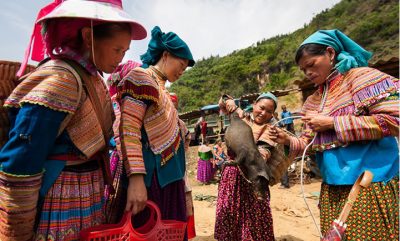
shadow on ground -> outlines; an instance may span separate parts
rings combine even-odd
[[[193,239],[189,240],[192,241],[215,241],[214,236],[212,235],[208,236],[197,236]]]
[[[283,236],[277,237],[275,241],[305,241],[305,240],[297,238],[293,236],[289,235],[285,235]],[[209,235],[211,236],[197,236],[193,239],[190,240],[192,241],[215,241],[213,235]]]
[[[285,235],[283,236],[278,237],[277,236],[276,241],[305,241],[305,240],[297,238],[293,236],[289,235]]]

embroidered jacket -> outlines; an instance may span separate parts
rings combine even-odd
[[[71,154],[78,159],[70,161],[86,161],[105,147],[105,143],[99,121],[96,114],[93,110],[93,105],[84,91],[79,91],[79,82],[71,70],[61,66],[60,60],[50,60],[32,73],[16,87],[5,103],[9,109],[11,124],[10,139],[4,146],[0,153],[0,187],[3,191],[0,200],[3,208],[0,219],[8,221],[0,223],[0,237],[6,237],[14,240],[27,240],[32,237],[39,196],[44,196],[64,167],[65,162],[58,159],[49,159],[52,154],[70,154],[69,150],[78,151]],[[107,117],[102,118],[106,127],[111,130],[111,108],[106,88],[100,76],[96,75],[90,77]]]
[[[316,153],[316,159],[324,182],[330,185],[352,185],[360,174],[366,169],[374,173],[373,182],[384,182],[390,180],[398,174],[399,158],[399,147],[394,137],[399,135],[399,103],[398,99],[399,85],[398,79],[371,68],[364,67],[352,69],[343,75],[338,73],[326,81],[326,91],[318,90],[306,100],[303,108],[304,114],[320,113],[324,115],[333,117],[334,129],[314,134],[306,124],[300,138],[291,137],[290,146],[290,158],[300,154],[307,144],[315,137],[312,148]]]
[[[123,79],[119,85],[119,97],[121,105],[121,110],[115,110],[116,113],[120,112],[122,123],[114,122],[114,132],[116,136],[117,147],[120,151],[120,153],[126,161],[126,166],[127,174],[140,173],[146,174],[142,151],[141,134],[142,125],[148,137],[148,143],[146,143],[154,154],[161,155],[161,166],[165,165],[173,156],[177,151],[179,147],[181,139],[178,116],[177,112],[164,85],[165,81],[151,68],[145,69],[139,67],[133,70]]]
[[[64,123],[60,128],[65,128],[70,138],[76,147],[84,154],[83,158],[88,159],[100,150],[105,147],[106,144],[104,140],[100,123],[94,110],[93,105],[85,91],[82,91],[81,97],[78,94],[78,84],[73,74],[66,69],[58,67],[56,61],[55,64],[42,66],[16,87],[15,89],[5,102],[5,106],[18,108],[27,103],[41,105],[56,111],[65,112],[72,116],[67,119],[68,123]],[[107,128],[111,130],[111,113],[112,113],[110,101],[107,89],[101,77],[98,75],[90,78],[95,84],[96,91],[101,101],[102,107],[107,109],[103,112],[110,116],[103,118],[108,119]],[[77,100],[80,100],[78,104]]]
[[[321,151],[347,145],[352,142],[359,141],[377,140],[387,136],[398,136],[399,132],[399,103],[398,99],[399,87],[399,83],[398,79],[372,68],[363,67],[361,68],[353,68],[343,75],[339,73],[327,81],[329,86],[325,103],[321,104],[323,89],[321,88],[308,98],[304,104],[302,112],[306,114],[320,113],[326,115],[334,117],[334,130],[325,131],[318,134],[311,148],[316,151]],[[314,136],[314,134],[306,124],[303,129],[303,135],[299,138],[292,138],[290,144],[290,156],[295,157],[301,153]]]

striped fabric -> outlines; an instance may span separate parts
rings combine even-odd
[[[5,173],[0,171],[0,215],[0,240],[28,240],[32,239],[34,222],[36,214],[36,207],[38,199],[39,190],[41,186],[42,173],[30,176],[24,175],[16,175]],[[15,227],[18,227],[17,232]]]
[[[88,158],[92,157],[96,153],[100,150],[105,147],[105,143],[100,123],[98,120],[92,104],[90,100],[84,92],[83,95],[81,105],[74,115],[73,115],[66,128],[67,131],[70,138],[76,147]],[[111,116],[111,107],[108,113]],[[109,126],[111,129],[111,121]]]
[[[345,145],[350,142],[364,140],[374,140],[379,139],[385,136],[398,136],[399,132],[399,103],[398,99],[399,85],[399,81],[395,78],[372,68],[364,67],[352,69],[344,75],[339,74],[332,79],[329,83],[328,95],[321,114],[334,117],[334,125],[335,129],[323,132],[319,132],[312,147],[313,150],[320,151]],[[312,139],[314,135],[309,127],[305,124],[301,138],[291,138],[291,158],[299,155],[307,143]],[[321,104],[323,90],[319,89],[307,99],[303,107],[303,113],[308,114],[317,114]]]
[[[127,162],[125,164],[125,168],[129,176],[132,173],[141,173],[146,174],[146,172],[143,159],[141,141],[141,131],[142,121],[144,117],[146,110],[146,105],[142,102],[128,96],[122,100],[123,111],[121,115],[123,126],[113,129],[120,132],[121,128],[123,132],[118,135],[122,135],[123,143],[119,144],[117,141],[117,147],[124,148],[124,151],[120,151],[122,155]]]
[[[78,108],[76,101],[78,98],[78,88],[77,83],[73,74],[62,67],[54,66],[42,66],[16,87],[12,93],[5,102],[5,107],[14,107],[18,108],[25,103],[38,104],[45,106],[54,110],[61,111],[73,114]]]
[[[79,231],[83,228],[103,223],[103,173],[97,165],[95,170],[77,173],[71,171],[62,173],[48,191],[44,201],[43,211],[40,208],[42,203],[37,201],[40,187],[41,189],[42,173],[35,176],[11,176],[12,180],[8,180],[10,175],[0,172],[0,185],[3,190],[0,199],[0,215],[3,222],[0,222],[0,240],[28,240],[33,235],[36,211],[40,219],[36,240],[77,240]],[[77,157],[72,161],[87,161],[91,156],[104,148],[105,144],[97,115],[93,110],[93,105],[86,93],[79,94],[78,82],[74,74],[64,67],[58,67],[57,62],[63,60],[50,60],[30,74],[21,84],[17,86],[6,102],[6,106],[18,108],[26,103],[44,106],[52,110],[69,113],[62,124],[66,124],[66,130],[72,142],[84,155]],[[109,105],[107,90],[100,76],[98,75],[82,79],[92,82],[96,85],[92,94],[98,95],[103,109],[108,118],[102,118],[105,126],[111,128],[111,115],[112,111]],[[47,169],[44,179],[43,187],[47,185],[53,176],[58,174],[57,170]],[[70,167],[76,168],[76,164],[64,168]],[[91,164],[86,162],[80,165]],[[13,205],[7,205],[8,201]],[[27,161],[31,160],[27,156]],[[10,238],[1,238],[5,236]]]
[[[117,136],[122,136],[123,140],[122,146],[116,145],[123,149],[122,155],[128,160],[126,167],[128,174],[137,173],[146,173],[142,156],[141,135],[140,129],[143,125],[149,139],[149,146],[155,154],[161,154],[161,165],[164,165],[174,154],[178,150],[180,141],[178,118],[178,114],[165,88],[165,81],[151,69],[136,68],[129,73],[122,81],[119,86],[119,98],[124,97],[119,101],[122,103],[121,112],[122,123],[114,124],[114,131],[118,131]],[[117,124],[121,127],[116,126]]]
[[[5,102],[5,106],[18,108],[25,103],[42,105],[54,110],[66,112],[72,115],[71,119],[68,121],[66,129],[70,138],[74,144],[87,158],[91,157],[105,146],[105,142],[103,136],[101,126],[88,95],[83,90],[82,96],[78,96],[78,84],[73,74],[69,71],[62,67],[58,67],[55,60],[55,64],[49,65],[44,64],[21,83],[17,86],[9,97]],[[109,98],[108,91],[101,77],[99,75],[87,77],[95,84],[96,91],[105,112],[108,116],[102,118],[107,121],[104,126],[111,128],[111,115],[112,111]],[[76,102],[80,97],[80,103]]]
[[[185,123],[180,119],[178,119],[178,124],[181,132],[181,136],[184,137],[185,145],[186,147],[186,143],[188,145],[190,141],[191,137],[190,136],[190,132],[187,127]]]
[[[104,121],[103,125],[105,129],[111,133],[113,120],[111,102],[107,88],[101,77],[98,75],[96,76],[87,76],[88,80],[94,85],[93,91],[98,98],[103,111],[96,114],[94,104],[89,97],[89,94],[83,93],[81,99],[81,104],[74,116],[70,120],[66,129],[70,137],[74,144],[88,159],[106,146],[104,139],[104,135],[101,126],[100,121]],[[97,116],[102,114],[99,119]],[[89,87],[86,91],[90,91]]]
[[[104,186],[101,168],[96,170],[78,173],[79,172],[62,172],[48,192],[45,198],[42,210],[40,217],[40,221],[36,232],[36,236],[35,240],[39,241],[56,240],[70,241],[71,240],[78,240],[80,230],[101,224],[105,222],[103,202]]]

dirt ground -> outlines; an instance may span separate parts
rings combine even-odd
[[[294,184],[288,189],[279,189],[279,184],[270,188],[271,194],[271,206],[273,218],[274,231],[275,237],[277,241],[318,241],[319,237],[318,232],[314,224],[311,216],[304,201],[301,189],[300,184]],[[197,170],[197,146],[189,148],[187,157],[188,165],[188,172],[192,187],[192,191],[194,200],[196,236],[192,241],[208,241],[215,240],[213,237],[215,221],[215,214],[218,184],[216,180],[207,185],[202,184],[196,180]],[[315,218],[319,226],[319,212],[317,207],[319,191],[321,182],[320,180],[311,179],[311,183],[304,185],[304,191],[307,202]]]

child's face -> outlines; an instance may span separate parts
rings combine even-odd
[[[270,99],[261,99],[253,105],[253,115],[254,119],[257,124],[263,124],[269,121],[270,121],[273,116],[274,110],[274,101]]]

